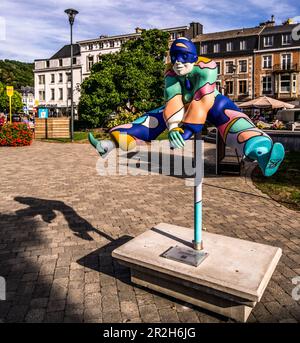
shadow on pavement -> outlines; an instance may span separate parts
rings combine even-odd
[[[95,232],[108,240],[112,241],[114,239],[105,233],[100,231],[92,226],[91,224],[79,215],[77,213],[73,208],[60,201],[44,199],[28,197],[15,197],[14,200],[20,203],[28,205],[28,208],[23,209],[16,211],[16,217],[34,217],[40,214],[45,223],[50,223],[57,217],[54,211],[58,211],[62,213],[70,228],[76,236],[81,238],[85,240],[94,240],[89,234],[89,232]]]

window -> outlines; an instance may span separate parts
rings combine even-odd
[[[282,45],[290,45],[292,43],[292,39],[291,34],[282,34]]]
[[[55,89],[51,89],[51,100],[55,100]]]
[[[59,88],[59,100],[63,100],[63,88]]]
[[[214,53],[219,53],[220,51],[220,45],[221,44],[218,43],[214,44],[213,49]]]
[[[222,93],[221,81],[220,83],[220,81],[216,81],[216,87],[219,92]]]
[[[97,58],[99,63],[100,62],[102,61],[102,55],[100,53]]]
[[[59,82],[63,82],[63,73],[59,73]]]
[[[272,68],[272,55],[267,55],[269,56],[263,56],[263,69],[268,69]]]
[[[101,43],[100,41],[99,45],[99,49],[103,49],[104,46],[102,41]]]
[[[228,61],[225,63],[226,69],[226,74],[232,74],[234,71],[234,66],[233,61]]]
[[[220,62],[216,62],[217,68],[217,72],[219,76],[220,74]]]
[[[269,47],[273,46],[273,36],[265,36],[263,41],[264,43],[264,47]]]
[[[282,74],[280,77],[280,91],[283,92],[290,92],[291,88],[291,84],[290,75],[288,74]]]
[[[227,42],[226,45],[226,51],[232,51],[232,42]]]
[[[46,68],[49,68],[50,66],[50,61],[46,61]]]
[[[89,50],[93,50],[93,44],[89,44],[88,47]]]
[[[55,83],[55,74],[51,74],[51,83]]]
[[[67,82],[70,82],[71,80],[71,73],[69,72],[66,73],[67,78]]]
[[[247,47],[246,42],[247,41],[243,40],[241,41],[240,42],[240,50],[246,50]]]
[[[75,57],[73,57],[73,64],[76,65],[77,63],[77,58]]]
[[[39,91],[39,101],[45,101],[45,91]]]
[[[45,75],[40,75],[38,76],[39,80],[39,84],[41,85],[44,85],[45,83]]]
[[[90,71],[94,63],[94,58],[93,56],[89,56],[88,58],[87,56],[87,70]]]
[[[239,72],[242,73],[246,73],[247,71],[247,60],[240,60],[239,63]]]
[[[59,59],[59,66],[62,67],[63,65],[63,60],[61,59]]]
[[[272,92],[272,77],[270,76],[266,76],[262,77],[262,93],[265,94],[271,94]]]
[[[184,32],[178,32],[177,34],[177,38],[184,37]]]
[[[292,79],[292,91],[293,93],[297,93],[297,75],[295,74],[293,74]]]
[[[68,100],[71,99],[71,88],[67,88],[67,98]]]
[[[115,45],[115,42],[114,41],[110,41],[109,44],[112,49]]]
[[[203,54],[207,54],[207,44],[203,44],[201,47],[201,53]]]
[[[247,92],[247,81],[245,80],[240,80],[239,83],[239,94],[246,94]]]
[[[233,81],[226,81],[225,85],[226,89],[226,93],[229,94],[233,94]]]
[[[175,32],[174,32],[172,33],[171,34],[171,40],[175,40],[176,38],[177,37]]]
[[[291,69],[291,54],[289,53],[284,53],[286,54],[282,54],[281,59],[281,63],[282,69],[287,70]]]

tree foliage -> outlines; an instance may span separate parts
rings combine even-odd
[[[118,53],[105,55],[101,56],[101,61],[93,66],[90,76],[82,83],[79,110],[81,117],[95,127],[103,124],[105,120],[110,114],[122,111],[128,111],[132,113],[143,112],[160,106],[163,101],[163,72],[165,67],[164,58],[168,49],[168,44],[169,34],[156,29],[143,31],[140,38],[126,42]]]
[[[12,86],[16,89],[21,89],[22,86],[29,86],[33,87],[34,83],[33,68],[33,63],[26,63],[18,61],[4,59],[6,60],[0,60],[0,82]]]
[[[8,113],[9,111],[9,98],[6,93],[6,86],[2,83],[0,81],[0,112],[4,112]],[[12,113],[15,113],[21,111],[23,107],[21,94],[15,90],[13,95],[12,98]]]

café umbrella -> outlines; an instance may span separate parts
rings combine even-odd
[[[295,107],[295,105],[284,102],[270,97],[264,96],[262,96],[238,105],[241,108],[265,108],[280,109],[282,108],[291,109]]]

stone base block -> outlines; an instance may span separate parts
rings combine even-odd
[[[163,223],[156,226],[140,235],[113,251],[113,256],[131,269],[131,278],[132,282],[211,311],[223,315],[241,322],[245,322],[256,304],[260,300],[281,256],[281,249],[274,247],[206,232],[203,233],[204,250],[209,254],[203,262],[197,267],[163,257],[164,253],[173,246],[192,247],[193,229],[186,228]]]

